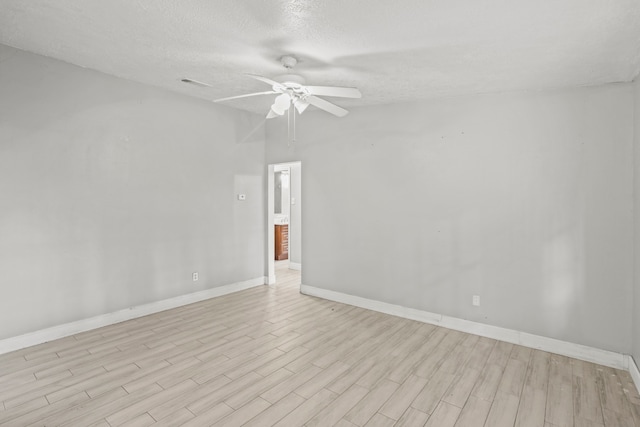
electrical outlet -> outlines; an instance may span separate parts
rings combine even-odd
[[[472,305],[475,306],[480,306],[480,296],[478,295],[474,295],[472,301]]]
[[[192,280],[194,281],[198,281],[199,280],[199,276],[198,272],[193,272],[192,276]]]

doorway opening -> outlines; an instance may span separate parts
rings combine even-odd
[[[300,161],[268,165],[267,242],[268,247],[267,254],[268,284],[272,285],[279,281],[277,276],[285,275],[286,270],[293,270],[299,273],[302,269],[302,166]]]

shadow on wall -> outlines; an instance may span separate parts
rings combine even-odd
[[[547,312],[539,314],[542,322],[559,336],[563,336],[569,329],[572,319],[579,318],[575,313],[578,302],[582,300],[585,291],[584,272],[584,260],[582,236],[578,227],[574,228],[567,228],[552,237],[543,248],[542,261],[542,307],[548,307]]]
[[[411,286],[411,294],[418,297],[410,301],[406,300],[393,283],[383,288],[383,298],[391,303],[491,324],[499,324],[533,333],[545,333],[560,338],[576,333],[587,337],[589,332],[574,323],[583,313],[576,313],[586,293],[584,241],[582,221],[575,209],[569,209],[565,218],[546,219],[523,209],[521,213],[527,220],[539,222],[535,227],[522,227],[520,223],[508,223],[499,219],[467,212],[462,218],[424,221],[410,234],[397,235],[393,227],[382,229],[376,234],[385,244],[385,250],[407,260],[401,270],[396,262],[383,256],[372,270],[379,276],[396,276],[399,283],[405,282]],[[481,296],[481,306],[470,307],[472,294]],[[523,239],[528,242],[524,251],[520,250]],[[529,284],[524,290],[517,283]],[[422,281],[414,281],[411,277],[422,277]]]

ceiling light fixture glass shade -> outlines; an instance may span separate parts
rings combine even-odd
[[[282,116],[289,108],[291,104],[291,98],[289,94],[283,93],[275,98],[275,103],[271,106],[271,110],[278,115]]]
[[[299,98],[297,98],[293,103],[295,107],[299,114],[302,114],[310,104],[306,102]]]

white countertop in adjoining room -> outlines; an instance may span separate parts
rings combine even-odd
[[[289,219],[288,215],[280,214],[274,214],[274,225],[286,225],[289,223]]]

